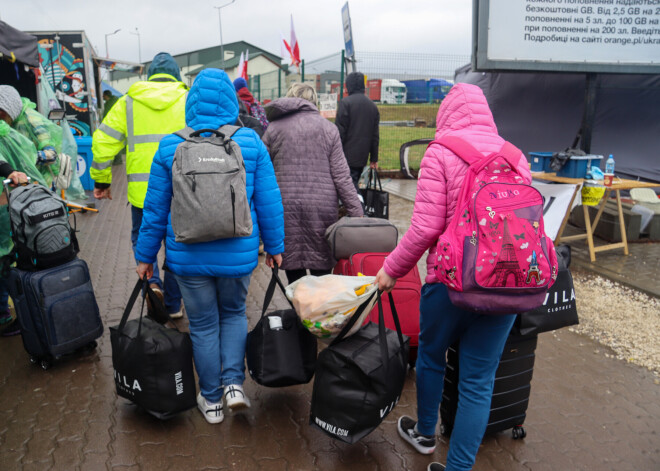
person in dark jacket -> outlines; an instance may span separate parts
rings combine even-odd
[[[257,119],[261,124],[264,133],[267,130],[269,123],[264,109],[259,101],[255,99],[248,89],[246,80],[242,77],[237,77],[233,82],[239,100],[247,110],[247,114]]]
[[[340,137],[334,125],[320,115],[316,105],[316,92],[309,84],[294,83],[286,96],[267,104],[265,108],[270,124],[263,138],[271,156],[282,197],[284,209],[285,239],[282,266],[290,283],[306,275],[307,268],[316,276],[330,273],[335,263],[324,235],[327,227],[337,221],[338,196],[342,200],[350,216],[362,217],[363,211],[350,177],[349,169],[342,151]]]
[[[335,123],[339,131],[344,152],[350,169],[351,177],[356,188],[358,188],[358,180],[369,158],[371,168],[376,169],[378,160],[379,134],[379,122],[380,118],[378,108],[365,94],[365,82],[363,73],[356,72],[348,75],[346,79],[346,86],[349,96],[340,101]]]
[[[239,109],[239,113],[235,125],[241,127],[246,127],[252,129],[262,138],[265,132],[261,122],[250,114],[244,102],[238,98]]]

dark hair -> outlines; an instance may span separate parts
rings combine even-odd
[[[104,98],[106,96],[111,96],[113,95],[111,91],[109,90],[105,90],[103,93]]]

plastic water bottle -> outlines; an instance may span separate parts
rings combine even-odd
[[[605,173],[610,174],[614,174],[615,164],[615,162],[612,154],[610,154],[609,157],[606,162],[606,166]]]

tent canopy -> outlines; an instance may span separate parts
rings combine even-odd
[[[527,156],[529,152],[556,152],[571,146],[580,128],[584,111],[586,77],[585,73],[515,72],[472,72],[469,64],[456,71],[455,81],[474,84],[483,90],[492,111],[500,135],[521,149]],[[660,160],[658,156],[658,137],[660,133],[660,75],[628,74],[599,74],[596,95],[596,109],[591,144],[591,153],[605,156],[601,163],[604,167],[607,155],[612,154],[616,162],[615,172],[619,175],[631,178],[660,182]]]
[[[13,63],[16,60],[32,67],[39,67],[39,62],[37,48],[37,38],[31,35],[18,30],[0,20],[0,53]]]

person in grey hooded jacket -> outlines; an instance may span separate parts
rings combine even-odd
[[[283,202],[285,227],[285,251],[283,255],[282,266],[290,283],[305,275],[308,268],[314,276],[330,273],[335,263],[324,235],[326,229],[338,219],[338,196],[352,217],[363,217],[363,210],[351,180],[349,168],[344,155],[338,131],[334,125],[320,115],[316,105],[316,92],[308,84],[294,83],[285,97],[266,104],[265,109],[270,124],[263,138],[271,156]]]

